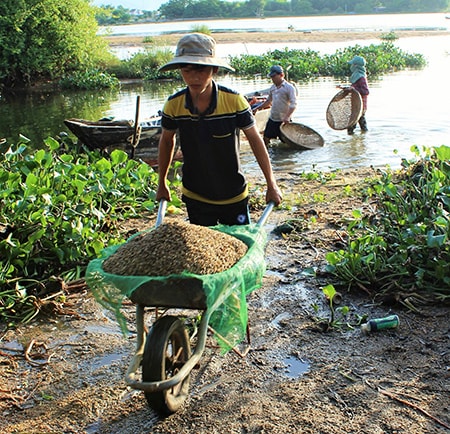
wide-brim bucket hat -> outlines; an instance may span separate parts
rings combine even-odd
[[[158,69],[161,72],[172,70],[178,68],[180,64],[191,64],[220,67],[231,71],[235,70],[224,60],[216,57],[216,43],[214,39],[206,34],[198,33],[194,33],[183,36],[178,43],[176,49],[175,57],[170,61]]]

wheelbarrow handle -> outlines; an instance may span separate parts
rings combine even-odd
[[[276,204],[272,201],[270,201],[267,205],[263,213],[259,219],[257,223],[259,226],[263,226],[266,222],[275,205]]]
[[[167,207],[167,200],[165,199],[161,199],[159,203],[158,213],[157,216],[155,226],[156,227],[160,226],[163,222],[165,215]]]

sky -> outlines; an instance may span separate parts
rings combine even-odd
[[[128,9],[137,9],[154,11],[158,9],[163,3],[167,3],[169,0],[93,0],[93,4],[97,6],[106,5],[111,5],[116,7],[120,5]]]

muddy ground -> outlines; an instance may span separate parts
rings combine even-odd
[[[377,303],[365,293],[342,292],[342,304],[350,308],[349,320],[354,329],[336,326],[325,332],[319,324],[331,314],[321,289],[329,281],[323,272],[326,252],[341,247],[345,236],[345,221],[357,207],[366,211],[370,205],[355,196],[367,177],[376,176],[376,170],[338,171],[335,176],[306,181],[296,173],[286,174],[280,181],[288,207],[273,212],[265,228],[269,234],[266,256],[268,269],[262,287],[249,295],[248,304],[251,342],[248,353],[242,358],[244,346],[223,356],[210,334],[199,366],[191,374],[190,393],[182,408],[168,418],[162,418],[149,408],[142,392],[131,390],[123,380],[135,348],[134,304],[128,303],[124,308],[132,334],[123,338],[113,315],[97,304],[84,285],[69,295],[65,303],[56,307],[59,312],[44,316],[42,320],[15,330],[3,331],[0,336],[0,433],[85,433],[89,434],[198,433],[324,433],[328,434],[369,433],[413,434],[450,432],[449,399],[450,366],[448,306],[420,306],[417,314],[400,305],[387,306]],[[356,324],[358,316],[382,317],[393,313],[400,316],[400,327],[364,335]],[[295,232],[283,237],[273,230],[292,217],[299,223]],[[125,229],[152,227],[153,218],[130,222]],[[253,217],[257,219],[261,211],[253,209]]]

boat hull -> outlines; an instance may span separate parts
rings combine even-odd
[[[64,121],[68,129],[86,146],[91,149],[103,149],[120,146],[132,146],[135,133],[135,129],[131,122],[127,121],[91,121],[71,118]],[[151,125],[147,123],[141,123],[137,132],[136,143],[140,146],[158,146],[161,129],[160,125]]]

